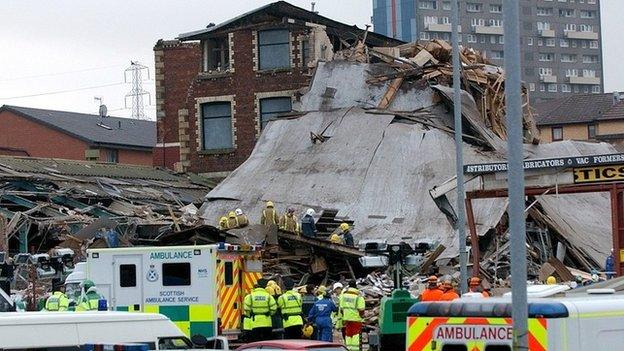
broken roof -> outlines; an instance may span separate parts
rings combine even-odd
[[[566,97],[535,104],[534,107],[537,112],[536,120],[538,125],[552,125],[582,123],[590,123],[598,120],[617,119],[624,119],[624,101],[614,102],[614,98],[613,93],[605,93],[603,94],[576,94]]]
[[[259,24],[266,21],[268,19],[281,21],[287,18],[320,24],[338,30],[344,35],[348,34],[354,39],[364,37],[365,30],[361,29],[354,25],[348,25],[328,18],[311,11],[293,5],[285,1],[278,1],[260,7],[219,24],[210,26],[208,28],[180,34],[177,38],[183,41],[190,40],[198,40],[203,39],[217,32],[224,32],[240,26],[252,24]],[[369,31],[367,35],[367,43],[374,46],[386,46],[397,45],[403,43],[402,41]]]
[[[0,108],[0,112],[7,111],[75,137],[93,145],[120,148],[143,149],[152,149],[156,142],[156,123],[152,121],[113,117],[102,118],[98,115],[24,107],[4,105]]]

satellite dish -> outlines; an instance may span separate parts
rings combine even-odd
[[[99,106],[99,114],[101,118],[103,118],[107,117],[107,109],[106,105],[103,104]]]

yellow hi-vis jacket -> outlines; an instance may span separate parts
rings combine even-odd
[[[277,310],[277,305],[275,300],[264,288],[254,288],[252,292],[245,297],[243,303],[244,314],[251,319],[250,327],[253,329],[261,327],[272,327],[272,321],[271,316],[275,314]]]
[[[294,215],[290,216],[287,214],[285,214],[280,218],[279,229],[286,232],[297,234],[300,234],[300,228],[298,220]]]
[[[278,298],[277,303],[282,315],[283,321],[283,327],[285,328],[293,326],[299,326],[303,325],[302,310],[302,299],[300,294],[293,290],[287,291]]]
[[[278,225],[279,221],[277,211],[273,208],[267,208],[262,211],[261,224],[266,225]]]
[[[67,296],[62,292],[56,291],[46,300],[45,307],[45,311],[67,311],[69,306],[69,300]]]
[[[340,295],[339,302],[339,311],[342,317],[343,322],[350,321],[361,322],[362,320],[360,313],[364,311],[365,307],[365,303],[364,299],[356,288],[348,288],[344,293]]]

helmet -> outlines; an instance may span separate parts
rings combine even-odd
[[[306,210],[306,215],[313,216],[315,213],[314,209],[310,208]]]
[[[546,281],[546,284],[549,285],[553,285],[557,284],[556,278],[553,276],[549,276]]]
[[[271,201],[267,201],[266,203],[266,207],[268,208],[272,208],[274,207],[274,203]]]
[[[82,285],[85,290],[85,291],[95,286],[94,282],[90,280],[86,279],[88,280],[83,281]]]
[[[275,293],[275,286],[271,285],[267,285],[267,287],[265,289],[267,293],[272,296],[275,295],[276,291]]]
[[[437,276],[433,275],[429,277],[428,276],[427,282],[428,280],[428,283],[433,285],[434,284],[438,284],[438,280]]]
[[[232,218],[236,217],[236,213],[234,211],[230,211],[228,214],[228,217]]]
[[[326,286],[322,285],[320,285],[319,287],[318,285],[317,291],[317,295],[325,295],[327,289]]]
[[[227,227],[228,222],[228,218],[224,216],[222,217],[221,217],[219,221],[219,225],[224,228]]]
[[[470,277],[469,284],[471,286],[477,286],[481,284],[481,279],[478,277],[472,277],[471,279]]]
[[[341,289],[343,289],[343,285],[339,282],[336,282],[333,286],[332,290]]]
[[[335,243],[340,243],[342,241],[339,235],[335,233],[330,236],[330,242]]]
[[[344,222],[340,224],[340,229],[343,231],[348,231],[349,229],[349,224]]]
[[[312,326],[310,325],[304,325],[302,328],[302,333],[303,337],[308,338],[310,338],[312,335],[314,330]]]
[[[235,210],[235,214],[239,216],[242,215],[243,215],[243,213],[242,209],[238,208]]]
[[[292,214],[296,211],[295,210],[294,208],[288,208],[287,211],[287,213]]]

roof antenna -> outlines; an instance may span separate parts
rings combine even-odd
[[[318,11],[315,11],[315,8],[316,2],[312,1],[311,4],[311,12],[316,13],[314,14],[318,14]]]
[[[100,103],[99,108],[99,113],[98,113],[101,119],[108,117],[107,114],[107,106],[102,103],[103,99],[103,98],[99,96],[95,96],[94,99],[94,100],[99,102]]]

